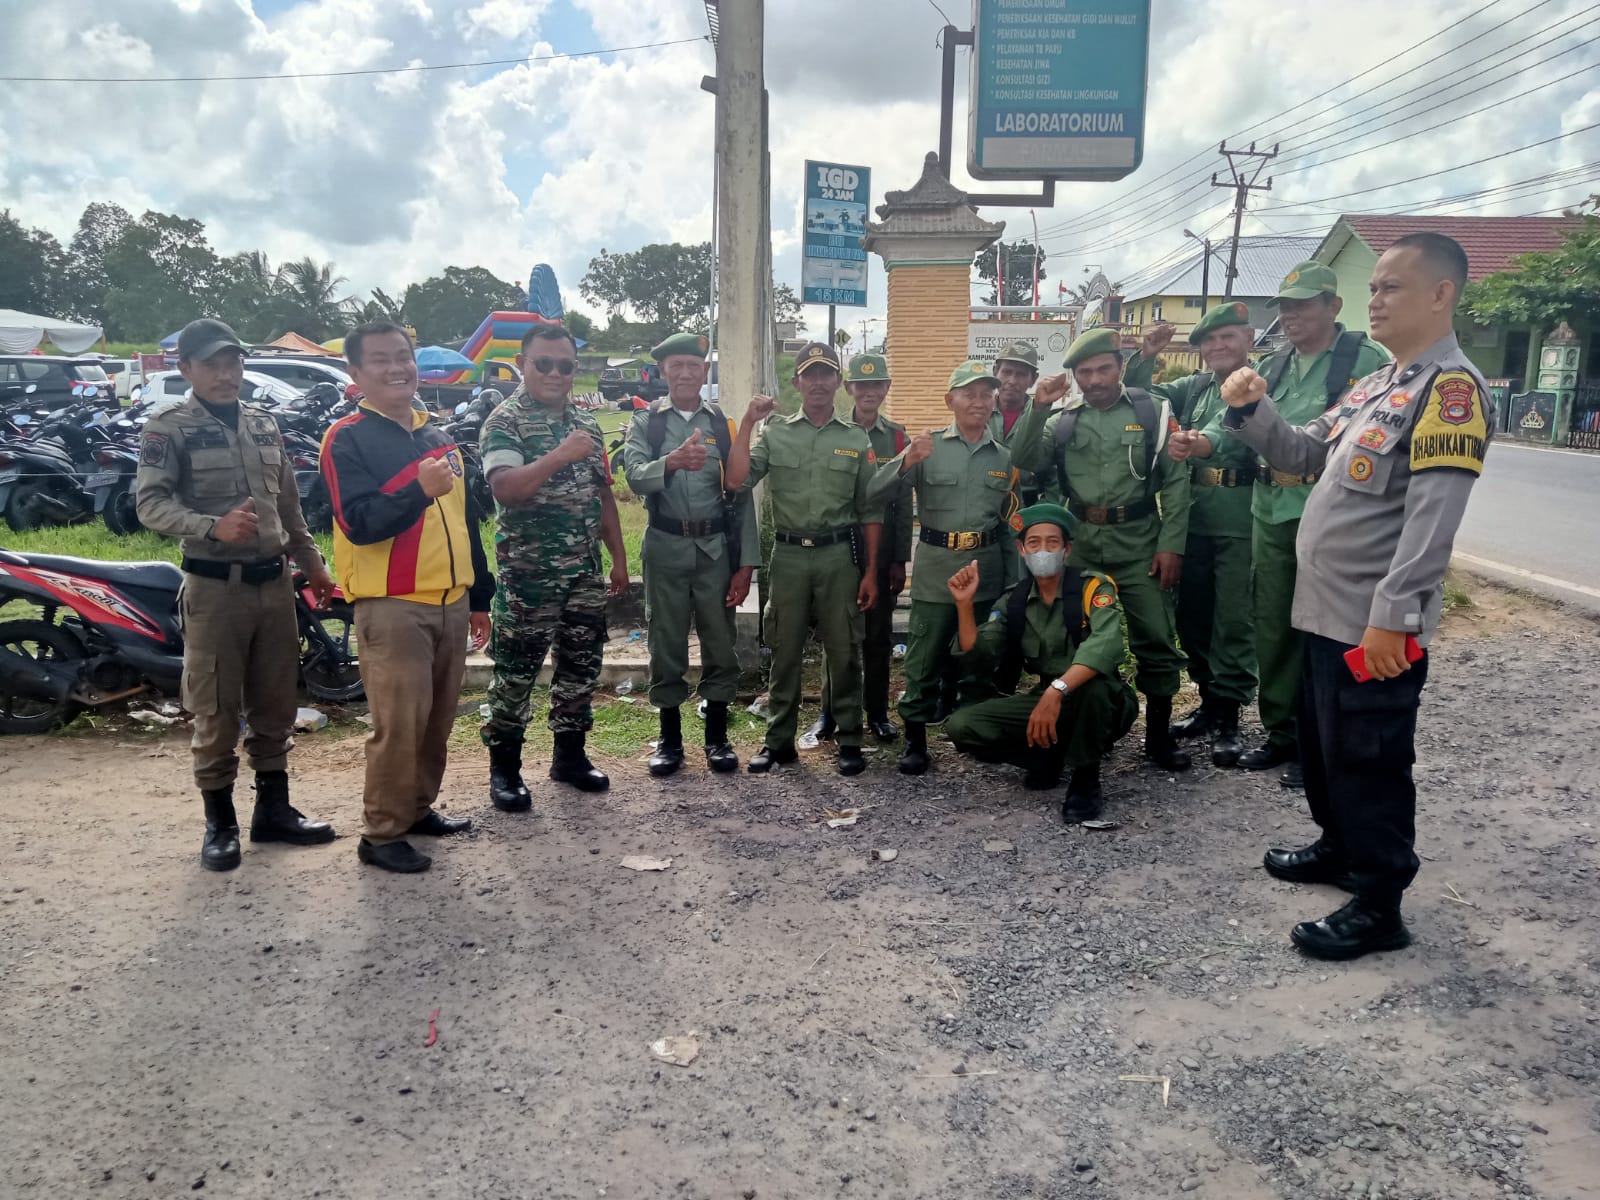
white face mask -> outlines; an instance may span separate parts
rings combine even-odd
[[[1060,574],[1063,568],[1065,555],[1065,550],[1042,550],[1024,554],[1024,560],[1032,575],[1037,578],[1049,578]]]

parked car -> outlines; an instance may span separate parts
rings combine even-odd
[[[26,395],[29,406],[35,408],[60,409],[76,399],[96,399],[115,402],[114,386],[97,358],[32,355],[0,355],[0,404],[14,404]],[[26,390],[31,383],[32,393]]]
[[[280,356],[250,355],[244,361],[246,370],[269,376],[285,383],[302,393],[319,383],[332,383],[342,391],[352,380],[342,360],[326,360]]]
[[[253,370],[246,370],[239,398],[250,403],[272,405],[293,405],[303,394],[287,383]],[[153,373],[147,377],[138,398],[140,402],[152,404],[152,414],[182,400],[190,387],[188,381],[176,370]]]

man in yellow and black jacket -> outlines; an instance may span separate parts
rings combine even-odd
[[[374,729],[367,742],[364,796],[365,832],[357,851],[362,862],[403,873],[426,870],[432,861],[404,840],[409,836],[439,836],[466,831],[471,822],[434,812],[447,761],[447,743],[456,715],[468,641],[480,649],[489,636],[489,602],[495,588],[479,535],[480,516],[469,496],[460,449],[426,412],[412,407],[418,378],[412,345],[403,328],[379,322],[352,331],[344,345],[352,376],[365,397],[356,413],[332,425],[323,442],[320,465],[335,509],[335,560],[339,585],[354,605],[360,665]]]

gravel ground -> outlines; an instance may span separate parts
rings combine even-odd
[[[305,738],[293,758],[298,802],[347,834],[331,848],[249,847],[241,870],[221,877],[197,869],[199,823],[182,736],[114,734],[0,742],[10,845],[0,886],[0,994],[11,1028],[0,1050],[0,1196],[788,1197],[1329,1197],[1600,1197],[1600,1027],[1597,956],[1600,631],[1529,599],[1482,590],[1440,641],[1419,737],[1423,870],[1407,902],[1415,948],[1344,966],[1300,958],[1287,927],[1341,904],[1338,892],[1276,883],[1258,869],[1262,848],[1309,839],[1302,798],[1265,779],[1201,768],[1175,780],[1140,765],[1130,737],[1107,773],[1113,831],[1062,828],[1055,798],[1022,791],[1018,772],[961,762],[944,746],[929,777],[902,779],[885,748],[860,780],[841,780],[819,755],[763,778],[649,780],[641,759],[613,760],[609,796],[542,795],[532,818],[489,810],[482,750],[462,749],[451,771],[448,808],[478,820],[475,836],[439,846],[431,874],[399,879],[356,867],[360,741],[321,734]],[[686,1067],[657,1061],[651,1042],[693,1032],[700,1054]],[[631,853],[673,859],[660,874],[620,869]],[[864,805],[854,828],[828,829],[821,814]]]

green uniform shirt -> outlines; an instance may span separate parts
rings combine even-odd
[[[1329,409],[1327,372],[1331,364],[1332,347],[1309,359],[1295,351],[1272,397],[1278,411],[1292,426],[1303,426],[1320,417]],[[1258,482],[1254,487],[1251,509],[1255,518],[1267,524],[1281,524],[1300,519],[1314,484],[1285,487]],[[1369,338],[1365,338],[1355,360],[1354,377],[1345,383],[1345,391],[1360,379],[1374,373],[1393,358],[1388,351]],[[1339,324],[1336,328],[1341,335],[1345,328]]]
[[[705,401],[687,415],[670,403],[666,409],[664,435],[658,457],[652,459],[648,433],[651,411],[640,410],[633,415],[623,454],[626,481],[630,489],[665,518],[682,521],[722,520],[723,466],[714,431],[717,419]],[[693,562],[688,549],[694,546],[714,560],[723,557],[726,539],[722,533],[690,538],[654,531],[646,533],[655,551],[671,553],[676,549],[682,551],[686,565]],[[747,494],[738,501],[740,565],[757,565],[760,551],[753,507]],[[696,472],[666,470],[665,457],[695,435],[702,439],[707,456],[704,466]]]
[[[1251,501],[1258,462],[1255,452],[1223,428],[1221,422],[1228,409],[1221,397],[1221,384],[1214,378],[1187,409],[1188,417],[1183,423],[1188,428],[1200,431],[1210,440],[1213,450],[1211,457],[1190,459],[1191,495],[1190,532],[1212,536],[1250,537],[1252,524]],[[1234,486],[1221,486],[1215,482],[1218,472],[1231,471],[1245,481]],[[1171,385],[1157,385],[1156,394]]]
[[[996,440],[987,427],[975,442],[965,440],[954,423],[933,435],[931,456],[902,472],[903,454],[880,467],[873,492],[880,496],[908,483],[916,492],[918,518],[924,532],[990,534],[989,545],[956,550],[923,542],[917,544],[911,586],[911,600],[954,606],[947,585],[950,577],[975,559],[979,563],[979,588],[975,603],[980,609],[999,594],[1006,580],[1006,555],[1015,555],[1007,519],[1018,504],[1012,488],[1015,480],[1010,451]],[[1027,413],[1016,426],[1022,430]]]
[[[853,423],[835,415],[819,426],[812,423],[801,410],[790,416],[774,416],[766,422],[760,439],[751,449],[749,475],[743,486],[747,490],[770,476],[769,496],[776,531],[811,535],[838,532],[858,524],[880,524],[883,519],[882,498],[869,499],[868,490],[878,464],[866,432]]]
[[[913,516],[912,485],[902,480],[902,486],[884,502],[882,543],[879,566],[886,569],[890,562],[909,562],[912,556],[913,544]],[[865,427],[877,461],[883,463],[895,458],[909,442],[909,435],[904,426],[883,417],[881,413],[870,427]]]
[[[1146,434],[1126,393],[1109,408],[1101,411],[1080,400],[1073,407],[1078,413],[1072,439],[1064,453],[1070,500],[1084,506],[1114,507],[1136,503],[1152,493],[1146,474],[1152,467],[1144,461]],[[1096,525],[1080,519],[1074,532],[1073,561],[1100,564],[1125,564],[1148,559],[1158,552],[1183,554],[1187,539],[1191,493],[1188,468],[1161,453],[1155,465],[1159,512],[1115,525]],[[1062,414],[1051,414],[1037,437],[1019,433],[1013,440],[1013,459],[1020,468],[1043,472],[1054,469],[1056,429]]]
[[[1036,581],[1025,610],[1026,627],[1022,637],[1023,671],[1040,676],[1034,692],[1042,692],[1050,681],[1061,677],[1071,666],[1082,665],[1114,680],[1125,655],[1121,629],[1121,610],[1114,584],[1108,577],[1092,571],[1082,571],[1084,590],[1076,596],[1063,593],[1049,606],[1039,596]],[[956,641],[951,649],[966,672],[986,678],[1002,664],[1008,643],[1007,603],[1002,603],[992,617],[980,627],[973,650],[962,654]],[[1073,650],[1068,638],[1068,620],[1078,624],[1081,613],[1089,618],[1089,634]]]
[[[555,450],[570,432],[581,429],[594,439],[594,455],[579,463],[566,465],[538,490],[531,503],[515,509],[496,503],[497,523],[495,539],[497,563],[502,574],[565,578],[600,570],[601,490],[611,485],[601,432],[593,418],[568,401],[559,412],[537,403],[520,386],[484,423],[480,437],[483,469],[487,478],[498,468],[523,466]]]
[[[1004,412],[997,405],[989,420],[988,431],[997,443],[1009,449],[1019,431],[1023,429],[1029,411],[1032,407],[1031,396],[1024,404],[1009,432],[1005,429]],[[1035,495],[1048,487],[1051,481],[1047,478],[1037,478],[1033,471],[1019,472],[1017,487],[1019,498],[1025,493]]]

